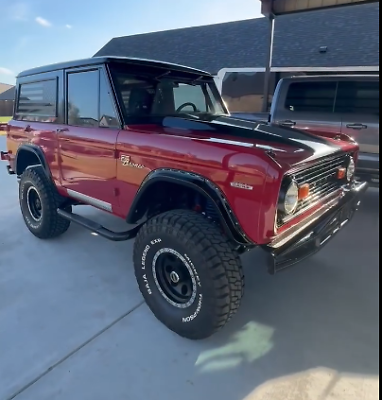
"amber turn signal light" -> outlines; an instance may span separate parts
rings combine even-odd
[[[310,191],[310,186],[309,184],[305,184],[299,187],[299,200],[304,200],[309,197]]]
[[[340,181],[341,180],[346,178],[346,168],[339,168],[337,173],[337,177]]]

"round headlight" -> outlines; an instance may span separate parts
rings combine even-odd
[[[353,158],[354,157],[350,157],[349,164],[347,170],[347,180],[350,182],[353,178],[355,174],[356,168],[355,162]]]
[[[289,186],[285,194],[284,203],[284,208],[286,213],[288,214],[292,214],[295,212],[298,205],[299,195],[299,190],[298,185],[293,180],[292,182]]]

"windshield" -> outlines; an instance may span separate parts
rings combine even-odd
[[[177,116],[184,115],[198,119],[204,118],[207,115],[218,115],[227,114],[219,94],[213,82],[195,79],[194,81],[163,76],[162,78],[154,77],[141,77],[119,71],[114,74],[115,88],[124,113],[126,118],[130,120],[154,117]]]

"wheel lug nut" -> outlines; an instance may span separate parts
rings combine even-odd
[[[180,279],[179,275],[174,271],[173,270],[170,274],[170,278],[173,283],[175,284],[179,283]]]

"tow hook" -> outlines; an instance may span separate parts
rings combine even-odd
[[[9,161],[9,154],[10,153],[1,151],[0,153],[0,157],[1,161]]]
[[[9,153],[1,151],[0,154],[0,160],[3,161],[10,161]],[[9,175],[14,175],[16,174],[15,171],[13,171],[10,165],[7,165],[6,167]]]
[[[15,171],[13,171],[10,165],[6,165],[8,166],[6,167],[9,175],[14,175],[16,174]]]

